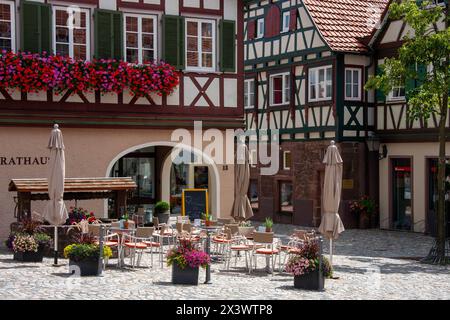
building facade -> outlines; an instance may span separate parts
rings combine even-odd
[[[371,51],[365,42],[375,29],[376,25],[389,1],[349,1],[280,0],[276,1],[246,1],[244,14],[245,36],[245,70],[244,105],[247,128],[260,137],[278,129],[280,140],[280,170],[273,176],[260,175],[259,166],[253,167],[250,196],[257,213],[256,220],[271,216],[275,221],[310,226],[319,226],[321,216],[321,189],[323,184],[324,166],[322,162],[325,151],[332,139],[337,142],[344,161],[342,215],[345,226],[351,227],[356,225],[356,220],[348,211],[348,202],[357,199],[363,195],[377,192],[373,182],[377,180],[376,174],[368,180],[367,173],[375,173],[368,165],[375,166],[367,149],[365,139],[375,128],[375,114],[374,93],[364,91],[363,86],[368,76],[374,72],[375,68]]]
[[[428,233],[434,235],[436,231],[437,183],[437,161],[439,152],[438,135],[438,118],[435,114],[427,120],[423,119],[415,120],[409,117],[408,111],[407,92],[419,84],[421,75],[425,75],[429,68],[417,64],[416,69],[419,75],[419,79],[406,79],[404,83],[385,96],[379,91],[376,96],[376,134],[387,152],[386,157],[379,161],[379,168],[380,178],[379,183],[380,227],[388,229],[414,231]],[[371,45],[374,49],[377,68],[383,64],[385,58],[396,56],[405,36],[412,33],[411,27],[401,20],[391,20],[385,19],[377,33],[371,40]],[[447,201],[446,209],[447,235],[450,230],[450,219],[449,210],[450,206]],[[438,30],[445,30],[445,23],[443,19],[435,26]],[[444,1],[437,0],[433,4],[444,6]],[[447,165],[447,179],[450,179],[450,166]],[[450,143],[446,144],[446,151],[450,156]],[[450,119],[446,126],[450,127]]]
[[[180,128],[193,135],[194,121],[201,121],[204,129],[213,129],[224,134],[225,130],[243,128],[243,120],[243,33],[242,0],[211,0],[207,1],[183,0],[129,0],[28,1],[0,0],[0,48],[4,51],[40,53],[47,52],[82,60],[105,59],[123,60],[131,64],[142,64],[163,60],[176,68],[179,76],[179,84],[171,95],[147,93],[136,97],[128,88],[121,92],[64,92],[58,95],[50,90],[36,93],[24,92],[17,88],[0,87],[0,179],[1,237],[6,236],[15,213],[15,194],[8,192],[8,182],[14,178],[41,178],[47,175],[48,151],[46,147],[53,123],[58,123],[63,133],[66,147],[66,177],[133,176],[139,187],[130,197],[128,212],[134,212],[139,208],[150,209],[159,200],[170,202],[174,213],[179,213],[182,188],[209,188],[210,211],[214,216],[225,217],[230,215],[234,196],[234,168],[215,161],[201,150],[208,142],[201,140],[198,148],[185,150],[195,162],[184,161],[173,163],[170,154],[178,142],[173,139],[173,131]],[[117,216],[117,212],[111,212],[112,204],[102,201],[80,201],[77,205],[93,211],[98,217]],[[42,213],[43,203],[35,202],[31,210]]]

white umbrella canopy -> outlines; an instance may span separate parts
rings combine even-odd
[[[54,225],[60,225],[65,223],[68,217],[68,213],[63,200],[64,191],[65,169],[65,156],[63,138],[59,125],[55,124],[50,137],[48,147],[50,150],[50,155],[48,179],[48,187],[49,201],[44,212],[44,219]]]
[[[235,197],[233,207],[233,212],[232,216],[237,220],[245,220],[250,219],[253,215],[253,211],[247,194],[250,182],[249,152],[246,145],[240,145],[238,148],[238,154],[235,175]]]
[[[342,184],[343,161],[336,146],[334,141],[331,141],[330,145],[327,149],[323,162],[325,165],[325,172],[322,201],[323,203],[323,214],[321,223],[319,227],[319,232],[330,239],[330,259],[332,262],[332,241],[337,239],[341,233],[345,230],[338,212],[341,198]]]

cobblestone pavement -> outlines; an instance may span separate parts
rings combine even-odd
[[[450,299],[450,268],[422,264],[417,261],[417,257],[424,257],[432,244],[432,238],[418,234],[372,230],[346,230],[335,243],[334,256],[335,274],[339,279],[326,281],[324,292],[313,292],[294,289],[292,275],[276,273],[272,275],[265,273],[263,257],[258,262],[259,270],[250,276],[244,270],[244,259],[228,271],[224,269],[222,264],[213,264],[212,284],[203,284],[205,272],[200,272],[200,284],[196,286],[180,286],[171,284],[171,270],[165,266],[162,270],[158,265],[153,268],[118,269],[111,264],[116,260],[110,261],[110,265],[102,277],[89,277],[79,278],[68,274],[67,260],[61,259],[60,263],[64,266],[52,267],[52,259],[45,258],[43,263],[19,263],[12,260],[12,255],[4,251],[0,252],[0,299],[186,299],[248,299],[255,300],[290,299]],[[292,231],[292,227],[276,225],[274,230],[278,237],[285,238]],[[324,241],[324,252],[328,253],[328,242]]]

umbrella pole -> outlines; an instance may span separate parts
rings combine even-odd
[[[330,265],[333,266],[333,241],[334,240],[330,239]]]
[[[54,229],[54,266],[57,266],[58,264],[58,228],[55,224]]]

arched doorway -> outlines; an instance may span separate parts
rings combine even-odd
[[[220,180],[217,167],[213,160],[199,150],[186,145],[182,145],[172,142],[153,142],[126,149],[113,159],[107,169],[106,176],[131,176],[136,181],[138,188],[129,198],[127,209],[128,213],[137,212],[139,207],[152,212],[154,204],[161,200],[170,203],[174,214],[180,214],[181,194],[182,188],[207,188],[209,192],[209,200],[211,213],[216,216],[219,214],[220,202]],[[105,210],[110,218],[121,214],[113,211],[114,203],[111,199],[105,202]],[[183,160],[187,156],[192,159],[191,163],[181,161],[175,156],[183,151]],[[172,151],[176,151],[174,157]],[[176,163],[173,163],[174,158]]]

